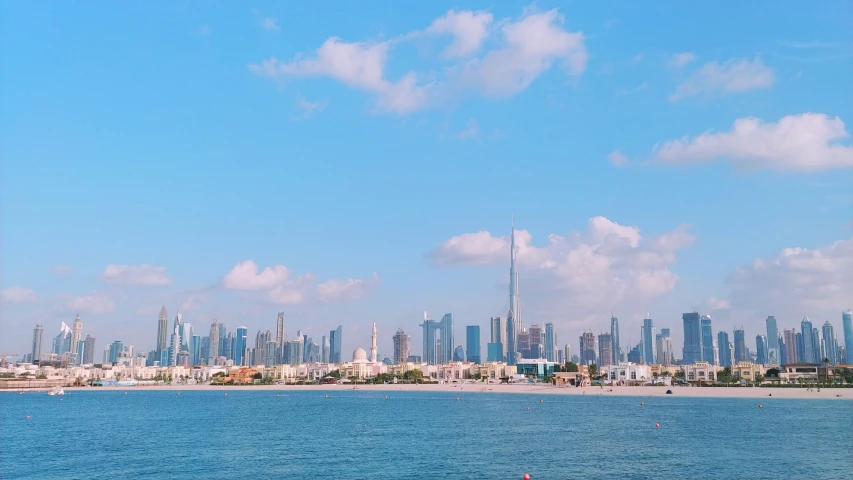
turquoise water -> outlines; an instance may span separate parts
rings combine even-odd
[[[424,479],[520,479],[525,472],[535,479],[610,478],[663,479],[853,479],[853,401],[764,399],[757,400],[662,397],[538,396],[517,394],[332,391],[286,392],[262,391],[192,391],[131,391],[126,395],[121,391],[84,391],[58,398],[42,394],[0,394],[0,479],[186,478],[215,479],[255,478]]]

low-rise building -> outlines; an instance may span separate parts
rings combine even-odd
[[[522,359],[517,362],[516,367],[516,373],[519,375],[523,375],[529,378],[535,378],[540,380],[544,380],[544,378],[551,375],[560,368],[560,364],[540,358],[541,359]]]
[[[682,365],[681,368],[684,373],[685,380],[692,383],[711,382],[715,381],[717,377],[717,368],[708,362],[702,361],[691,364]]]
[[[642,385],[650,382],[652,377],[650,365],[633,363],[634,362],[621,362],[614,365],[603,366],[600,372],[605,383],[616,385]]]

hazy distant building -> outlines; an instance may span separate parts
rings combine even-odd
[[[756,362],[762,365],[767,364],[767,343],[766,336],[760,334],[756,336]]]
[[[669,329],[661,329],[661,333],[656,335],[656,357],[659,364],[666,366],[671,366],[673,354],[672,349],[672,340],[668,333],[669,333]]]
[[[170,346],[168,336],[169,335],[168,328],[168,315],[164,305],[162,307],[158,316],[158,321],[157,340],[156,349],[159,358],[161,353],[169,350]]]
[[[477,364],[481,364],[481,357],[480,348],[481,344],[480,337],[480,326],[478,325],[466,326],[466,333],[467,361]]]
[[[247,335],[247,328],[244,326],[239,326],[236,331],[234,358],[234,366],[248,366],[249,359],[247,357],[248,350]],[[296,341],[301,344],[301,339]],[[301,359],[301,348],[300,350],[300,361]]]
[[[393,338],[394,354],[394,363],[399,365],[400,364],[405,363],[411,354],[411,337],[400,328],[399,327]]]
[[[765,321],[766,327],[766,338],[767,342],[766,353],[766,364],[771,365],[780,365],[781,356],[779,340],[779,334],[777,326],[777,322],[774,316],[768,316]]]
[[[655,356],[655,346],[654,342],[655,334],[655,329],[652,320],[648,314],[647,317],[643,321],[643,325],[641,328],[641,340],[643,361],[647,364],[652,364],[656,363]]]
[[[209,342],[207,358],[214,359],[219,356],[219,325],[215,319],[211,325],[209,333]],[[212,365],[213,361],[208,363]]]
[[[844,335],[845,364],[853,364],[853,311],[849,310],[842,313],[842,323]]]
[[[43,327],[41,323],[37,323],[36,327],[34,329],[33,333],[32,352],[32,356],[33,362],[39,361],[41,357],[43,337]]]
[[[465,353],[464,348],[460,345],[458,345],[454,350],[453,357],[453,361],[456,362],[464,362],[465,360]]]
[[[619,327],[618,318],[614,316],[611,316],[611,330],[610,330],[612,346],[612,364],[619,364],[622,360],[622,354],[619,333]]]
[[[440,324],[433,320],[429,319],[429,314],[424,311],[424,319],[423,323],[419,325],[422,329],[422,334],[423,348],[422,353],[423,361],[429,365],[440,363],[439,360],[438,344],[436,336],[436,331],[440,331]]]
[[[330,343],[330,363],[341,363],[341,356],[342,348],[341,350],[342,332],[342,327],[338,326],[336,330],[331,330],[329,339]]]
[[[733,367],[731,360],[733,353],[729,351],[730,349],[730,345],[728,333],[724,331],[719,331],[717,337],[717,344],[719,351],[718,356],[719,366],[726,367]]]
[[[682,314],[684,333],[684,343],[682,360],[682,364],[692,364],[702,360],[702,333],[700,316],[696,311]]]
[[[712,365],[716,365],[714,360],[712,323],[710,315],[702,315],[700,318],[701,338],[702,344],[702,360],[707,362]]]
[[[545,350],[545,359],[550,362],[557,361],[557,355],[556,336],[554,330],[554,324],[549,322],[545,324],[544,344]]]
[[[507,319],[504,317],[491,317],[490,324],[491,328],[490,335],[490,343],[499,344],[501,345],[501,352],[492,358],[492,354],[487,352],[488,361],[505,361],[507,353]]]
[[[817,358],[819,354],[815,349],[815,340],[814,329],[812,324],[808,317],[804,317],[801,323],[802,347],[802,357],[800,360],[802,363],[819,364],[820,360]]]
[[[741,361],[745,361],[749,360],[749,356],[745,341],[745,333],[743,327],[739,329],[734,329],[734,348],[735,364]]]
[[[598,345],[599,353],[598,357],[601,364],[599,367],[607,366],[612,364],[613,353],[612,352],[612,336],[609,334],[599,334],[598,337]]]
[[[582,365],[587,365],[596,363],[595,338],[593,333],[589,332],[585,332],[579,339],[580,345],[580,360]]]
[[[528,330],[528,354],[526,358],[536,359],[543,358],[545,356],[542,327],[538,324],[532,324]]]
[[[84,344],[84,351],[82,360],[82,364],[89,365],[94,364],[95,338],[89,335],[88,334],[83,342]]]

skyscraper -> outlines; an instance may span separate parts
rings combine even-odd
[[[330,363],[341,363],[341,356],[342,326],[339,325],[336,329],[330,331]]]
[[[779,337],[776,319],[775,316],[768,316],[765,322],[766,326],[766,338],[767,342],[766,361],[766,365],[780,365],[780,352]]]
[[[733,367],[731,360],[733,354],[730,350],[730,345],[728,333],[724,331],[719,331],[717,338],[718,354],[719,366],[726,367]]]
[[[168,334],[168,315],[164,305],[161,307],[158,318],[157,340],[156,349],[159,359],[160,353],[169,349]]]
[[[86,365],[90,365],[94,363],[95,342],[95,338],[87,335],[84,341],[83,341],[85,345],[84,349],[84,353],[82,361],[82,364]]]
[[[422,361],[430,365],[440,363],[435,332],[440,326],[440,324],[430,319],[428,312],[424,312],[424,319],[423,323],[419,325],[423,328],[422,335],[423,346],[422,355]]]
[[[682,364],[692,364],[702,360],[702,336],[700,316],[697,312],[689,312],[682,315],[684,331],[684,343],[682,360]]]
[[[607,366],[612,364],[613,353],[612,352],[612,336],[609,334],[599,334],[598,337],[598,346],[599,352],[598,357],[601,364],[599,367]]]
[[[324,334],[321,338],[321,363],[329,363],[329,346],[327,342],[327,338]]]
[[[441,355],[440,363],[448,362],[453,359],[454,346],[455,342],[453,324],[453,315],[450,313],[446,313],[443,317],[439,325],[442,350]]]
[[[173,332],[170,338],[169,355],[169,366],[173,366],[177,365],[177,358],[181,348],[180,330],[179,321],[179,317],[176,317],[173,328]]]
[[[466,326],[466,353],[467,361],[477,364],[481,364],[481,354],[480,325]]]
[[[63,355],[71,351],[71,345],[70,345],[72,333],[70,327],[63,321],[61,325],[60,333],[54,338],[52,350],[54,354]]]
[[[847,311],[842,313],[842,323],[844,335],[845,355],[846,358],[844,363],[849,364],[847,365],[853,364],[853,311],[848,309]]]
[[[554,327],[553,323],[545,323],[545,336],[544,340],[545,354],[545,359],[550,362],[556,361],[556,340],[554,332]]]
[[[712,365],[715,365],[713,347],[713,341],[712,322],[709,315],[702,315],[700,319],[700,323],[702,339],[702,360],[708,362]]]
[[[618,318],[614,316],[611,316],[611,330],[610,330],[612,346],[612,364],[617,364],[622,361],[622,354],[620,341],[619,336],[619,327]]]
[[[833,326],[827,320],[822,327],[822,344],[825,358],[829,360],[829,365],[834,365],[839,364],[837,343]]]
[[[219,329],[219,325],[215,318],[211,325],[209,334],[209,338],[208,357],[214,361],[209,362],[209,365],[213,365],[216,358],[220,355],[219,350],[220,341],[219,338],[220,334]]]
[[[815,340],[814,329],[812,324],[808,317],[804,317],[801,323],[801,327],[803,350],[803,357],[800,362],[812,364],[819,364],[820,360],[817,358],[820,352],[815,350],[816,338]]]
[[[490,322],[491,328],[490,343],[495,344],[500,344],[500,355],[495,352],[488,352],[489,356],[488,361],[505,361],[507,353],[508,342],[507,341],[507,319],[504,317],[491,317]]]
[[[545,355],[544,348],[542,327],[535,323],[530,326],[528,333],[528,358],[544,358]]]
[[[509,365],[516,365],[518,358],[516,325],[512,309],[509,309],[507,316],[507,336],[506,341],[507,345],[506,350],[506,363]]]
[[[248,361],[246,357],[248,344],[247,343],[247,328],[244,326],[237,327],[234,357],[234,366],[246,366]],[[297,341],[301,343],[301,339]],[[301,355],[300,360],[301,362]]]
[[[32,355],[33,363],[38,362],[41,357],[43,334],[43,327],[41,323],[37,323],[33,333],[32,351]]]
[[[734,348],[735,362],[745,361],[748,360],[748,354],[745,342],[745,333],[743,327],[739,329],[735,328],[734,333]]]
[[[285,321],[284,312],[278,312],[277,320],[276,335],[275,341],[277,348],[281,349],[284,343],[285,335]]]
[[[82,359],[80,354],[77,352],[78,346],[82,336],[82,332],[83,324],[78,313],[72,325],[72,332],[71,343],[73,356],[72,354],[72,362],[76,364],[80,364]]]
[[[581,365],[588,365],[596,362],[595,341],[594,333],[588,332],[584,332],[580,338],[580,349],[581,353],[580,358]]]
[[[379,362],[378,356],[377,343],[377,330],[375,321],[373,322],[371,339],[370,358],[371,362]]]
[[[408,361],[410,354],[411,337],[400,328],[399,327],[393,338],[394,350],[394,363],[399,365]]]
[[[507,318],[508,326],[507,345],[507,364],[514,365],[517,363],[518,351],[517,339],[522,329],[522,319],[520,305],[520,300],[518,282],[518,273],[516,267],[516,258],[517,254],[514,236],[514,219],[513,217],[511,229],[511,242],[510,246],[511,252],[510,275],[510,291],[509,310]]]
[[[756,336],[756,362],[762,365],[767,364],[767,340],[765,335],[760,334]]]
[[[648,314],[647,317],[643,321],[643,325],[641,329],[642,347],[642,353],[643,359],[646,364],[655,364],[655,344],[654,340],[655,336],[655,331],[652,320]]]

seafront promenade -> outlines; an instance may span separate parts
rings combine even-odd
[[[547,395],[623,396],[646,397],[656,397],[745,398],[822,399],[845,400],[853,400],[853,388],[795,388],[739,387],[653,387],[649,386],[597,387],[555,387],[547,385],[463,384],[366,384],[355,387],[351,385],[253,385],[231,386],[205,385],[173,385],[118,387],[65,387],[66,392],[84,391],[89,392],[142,391],[140,390],[185,392],[200,391],[267,391],[276,392],[299,391],[316,391],[323,394],[331,394],[336,391],[391,392],[444,392],[458,396],[472,394],[503,393]],[[28,393],[33,393],[37,390],[24,390]],[[671,390],[673,394],[666,394],[667,390]]]

